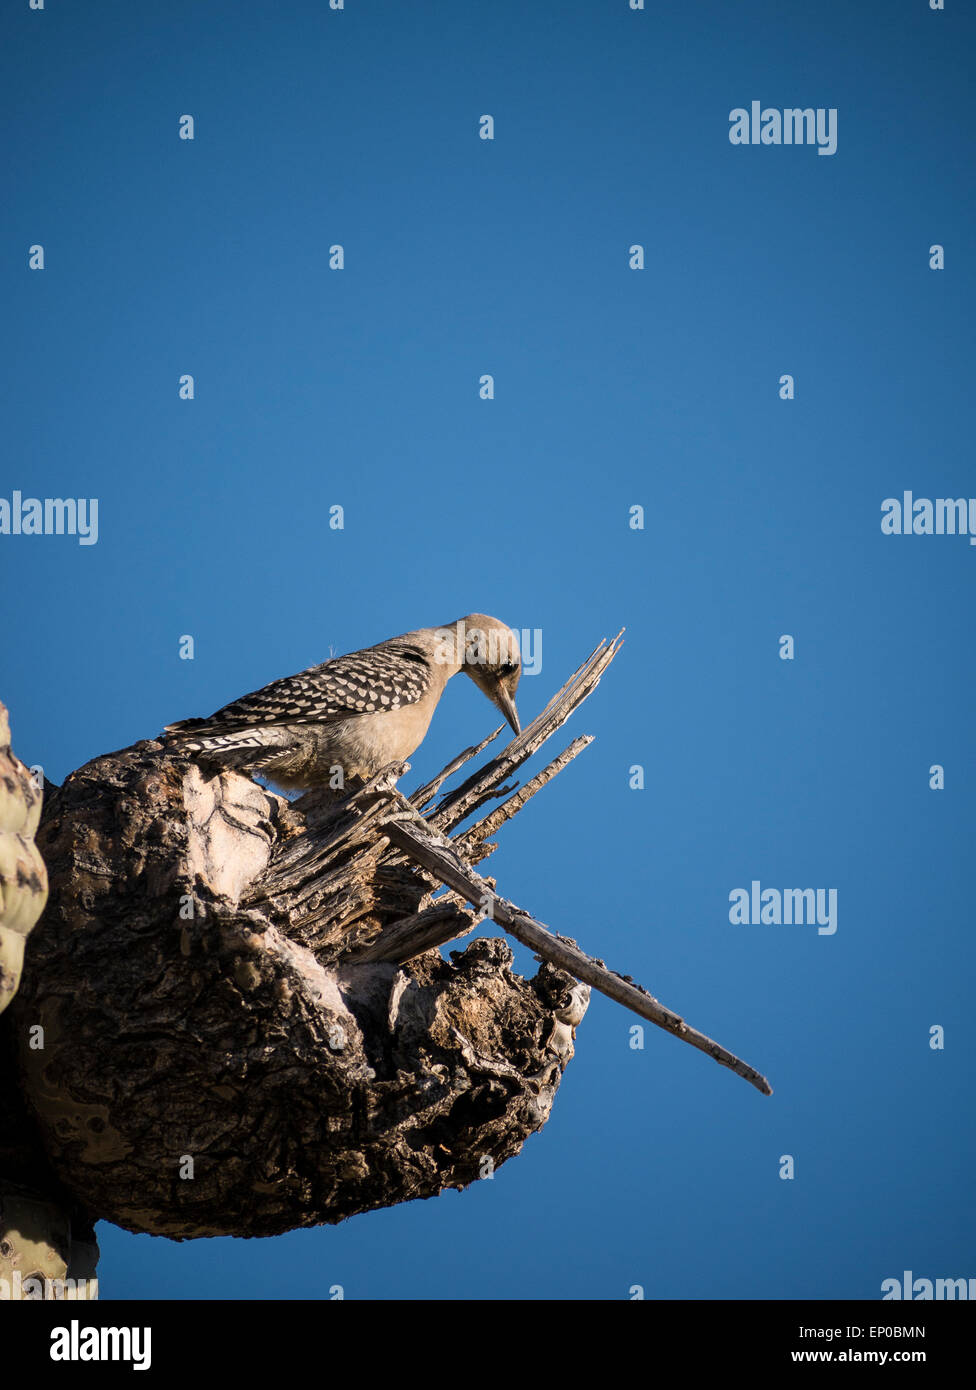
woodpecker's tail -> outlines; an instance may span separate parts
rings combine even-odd
[[[203,718],[191,718],[165,727],[162,736],[162,742],[182,753],[218,752],[235,750],[239,748],[264,747],[265,742],[255,730],[244,729],[222,734],[214,730],[209,721]]]
[[[207,720],[200,717],[187,719],[165,726],[160,736],[160,740],[168,747],[184,752],[199,751],[203,741],[198,738],[190,741],[192,733],[205,728]]]

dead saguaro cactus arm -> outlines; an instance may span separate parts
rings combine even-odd
[[[220,1234],[272,1235],[468,1185],[514,1155],[547,1118],[573,1046],[571,1027],[560,1018],[579,988],[573,979],[545,964],[531,981],[513,975],[507,942],[476,940],[450,962],[431,951],[408,963],[339,960],[352,940],[370,941],[396,919],[429,905],[426,877],[390,863],[397,853],[359,802],[306,813],[234,772],[206,779],[192,762],[174,760],[151,741],[96,760],[64,781],[42,826],[53,896],[37,930],[16,1011],[18,1023],[40,1021],[47,1032],[43,1054],[19,1048],[20,1082],[53,1167],[87,1210],[128,1229],[181,1238]]]

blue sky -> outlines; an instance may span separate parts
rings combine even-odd
[[[0,16],[6,178],[0,209],[4,443],[0,495],[99,498],[99,540],[0,535],[0,583],[14,611],[0,674],[18,753],[57,781],[88,760],[339,652],[476,610],[543,633],[543,669],[518,692],[525,722],[603,636],[627,626],[622,653],[563,739],[588,731],[597,741],[503,832],[489,867],[505,894],[635,979],[771,1077],[771,1100],[650,1026],[641,1051],[628,1047],[633,1016],[595,996],[548,1124],[489,1183],[327,1227],[262,1241],[167,1242],[99,1226],[103,1297],[257,1297],[490,1298],[720,1298],[877,1298],[887,1276],[970,1277],[973,1269],[972,857],[976,744],[971,711],[974,550],[963,537],[881,535],[884,498],[976,496],[969,420],[974,309],[970,70],[976,21],[959,3],[933,14],[924,0],[806,5],[569,3],[272,5],[56,4],[32,13],[24,0]],[[837,889],[838,928],[729,924],[729,893],[752,882]],[[837,108],[838,150],[729,144],[730,110],[762,106]],[[406,780],[408,789],[495,725],[475,687],[453,682]],[[44,271],[26,268],[31,245],[45,246]],[[195,660],[178,659],[180,635],[195,636]],[[196,398],[179,400],[181,374],[193,373]],[[928,268],[933,243],[945,245],[945,270]],[[495,140],[478,139],[482,114],[494,115]],[[628,268],[632,244],[644,246],[645,270]]]

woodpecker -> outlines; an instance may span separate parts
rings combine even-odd
[[[475,613],[443,626],[419,629],[311,667],[295,675],[278,680],[221,708],[208,718],[188,719],[166,726],[161,737],[168,747],[201,762],[264,775],[285,790],[343,789],[352,781],[367,779],[389,763],[406,759],[422,742],[447,681],[462,669],[503,714],[516,734],[521,732],[514,698],[522,669],[517,635],[498,619]]]

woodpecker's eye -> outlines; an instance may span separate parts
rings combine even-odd
[[[512,662],[501,664],[498,671],[502,676],[511,675],[519,669],[518,663]]]

